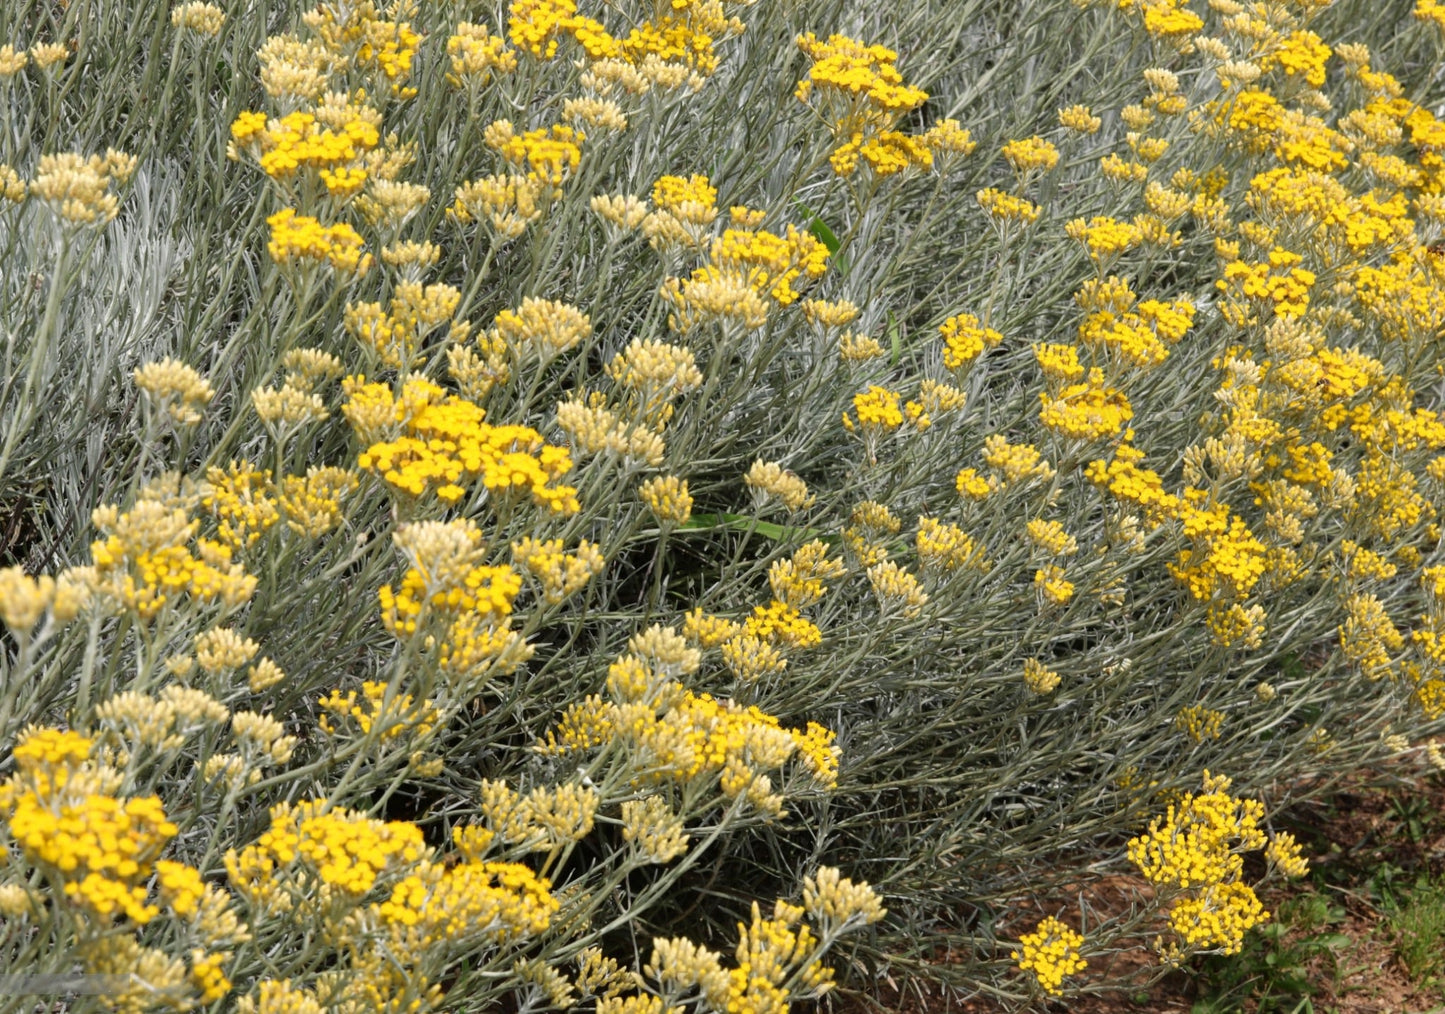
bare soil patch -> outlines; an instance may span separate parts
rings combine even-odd
[[[1262,889],[1261,898],[1277,919],[1273,937],[1257,939],[1238,958],[1204,957],[1179,970],[1161,970],[1157,956],[1145,945],[1092,958],[1087,976],[1117,984],[1117,988],[1033,1005],[1032,1011],[1075,1014],[1364,1014],[1445,1014],[1445,981],[1415,981],[1398,954],[1398,933],[1390,918],[1420,881],[1445,879],[1445,777],[1419,778],[1388,768],[1355,775],[1322,801],[1298,804],[1274,816],[1276,827],[1294,832],[1311,860],[1312,874],[1299,883]],[[965,998],[895,982],[878,982],[872,990],[852,992],[834,1001],[838,1014],[1013,1014],[1020,1009],[986,997]],[[1138,879],[1117,875],[1079,886],[1095,912],[1119,911],[1142,895]]]

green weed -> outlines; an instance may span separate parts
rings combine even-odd
[[[1445,882],[1438,878],[1426,878],[1419,881],[1388,917],[1388,924],[1394,938],[1395,954],[1413,981],[1424,986],[1436,985],[1445,969]]]
[[[1314,1000],[1326,980],[1338,979],[1338,958],[1352,940],[1337,930],[1346,913],[1326,896],[1312,891],[1281,903],[1275,919],[1247,939],[1239,955],[1207,957],[1198,966],[1200,995],[1193,1006],[1193,1014],[1222,1014],[1244,1010],[1246,1003],[1259,1014],[1314,1014]]]

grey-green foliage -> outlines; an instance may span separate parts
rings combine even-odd
[[[882,616],[857,572],[815,612],[825,647],[793,657],[784,677],[739,688],[714,664],[697,689],[739,695],[795,725],[813,719],[839,730],[844,778],[838,792],[719,854],[705,888],[723,928],[766,883],[785,883],[817,860],[840,861],[885,892],[894,916],[859,959],[973,989],[1023,994],[1003,979],[1020,899],[1052,906],[1090,871],[1116,867],[1136,813],[1115,782],[1132,767],[1166,788],[1190,787],[1205,766],[1235,774],[1238,788],[1287,799],[1300,776],[1370,756],[1401,703],[1361,683],[1330,650],[1340,618],[1332,589],[1318,582],[1289,589],[1270,602],[1270,638],[1259,652],[1214,648],[1203,615],[1165,572],[1179,544],[1155,538],[1131,564],[1120,605],[1084,593],[1107,580],[1105,560],[1081,559],[1071,572],[1081,592],[1058,612],[1036,608],[1023,523],[1045,509],[1094,547],[1108,508],[1085,482],[1069,481],[1047,505],[1035,489],[960,507],[952,478],[995,432],[1038,442],[1062,474],[1076,474],[1095,453],[1034,436],[1040,382],[1029,343],[1067,338],[1078,318],[1068,297],[1093,269],[1060,229],[1067,218],[1133,212],[1136,198],[1098,180],[1097,157],[1123,145],[1118,109],[1140,97],[1140,71],[1167,56],[1109,12],[1048,0],[1024,4],[960,0],[891,4],[761,0],[712,81],[693,98],[647,98],[625,134],[597,137],[547,225],[492,253],[443,218],[453,188],[496,168],[480,128],[504,115],[529,126],[552,122],[577,75],[564,63],[525,66],[467,111],[447,94],[442,37],[461,18],[505,24],[505,11],[458,3],[427,4],[416,19],[433,38],[417,59],[418,100],[392,109],[384,129],[422,143],[407,179],[430,186],[433,198],[406,235],[437,238],[445,253],[433,275],[469,294],[458,315],[483,325],[528,294],[575,302],[593,317],[595,338],[530,392],[498,391],[488,416],[557,434],[553,407],[634,338],[670,338],[657,285],[678,269],[637,239],[609,246],[586,196],[646,190],[663,173],[707,172],[720,189],[719,205],[745,203],[802,225],[813,212],[843,243],[820,293],[858,303],[861,332],[899,341],[898,360],[851,367],[794,314],[736,343],[704,331],[689,337],[709,379],[710,398],[683,402],[668,431],[667,469],[689,478],[700,512],[747,514],[751,497],[739,479],[754,459],[779,460],[809,481],[820,502],[797,526],[836,537],[853,505],[867,497],[889,505],[906,525],[923,512],[958,519],[993,557],[993,571],[953,578],[917,617]],[[23,448],[0,475],[7,560],[45,571],[84,561],[93,507],[128,500],[162,465],[145,446],[130,370],[167,354],[197,366],[219,392],[205,423],[164,466],[193,473],[243,456],[275,467],[247,395],[275,378],[281,337],[353,358],[337,291],[301,322],[267,253],[264,217],[280,206],[259,171],[224,157],[230,124],[240,110],[266,108],[253,53],[269,33],[297,26],[302,4],[231,1],[219,40],[178,39],[163,5],[94,0],[53,7],[37,2],[0,7],[0,40],[78,40],[78,55],[50,79],[27,73],[0,84],[0,159],[28,175],[42,152],[125,150],[142,160],[119,217],[90,248],[60,260],[43,209],[0,213],[0,328],[6,342],[4,424]],[[519,752],[566,704],[594,691],[630,634],[696,606],[734,616],[767,599],[766,566],[792,546],[733,525],[682,529],[663,542],[632,491],[644,472],[597,460],[577,473],[585,512],[547,534],[599,540],[611,564],[585,606],[556,611],[536,633],[537,659],[456,723],[445,774],[420,795],[438,822],[466,809],[476,778],[524,764]],[[386,497],[370,495],[322,552],[270,560],[245,626],[290,676],[267,703],[299,728],[311,724],[317,694],[382,670],[394,647],[375,617],[375,588],[394,577]],[[916,132],[948,116],[970,128],[980,147],[955,175],[903,181],[837,180],[826,166],[832,139],[791,96],[806,63],[791,42],[801,31],[842,32],[897,48],[904,74],[933,95],[903,126]],[[1199,323],[1165,366],[1130,386],[1141,446],[1174,486],[1182,450],[1196,440],[1227,329],[1212,311],[1213,238],[1196,230],[1170,255],[1126,265],[1140,294],[1200,299]],[[868,467],[838,423],[857,390],[941,373],[935,327],[952,312],[985,310],[1006,339],[966,379],[971,404]],[[1064,165],[1041,184],[1042,220],[1005,248],[987,227],[973,194],[1010,177],[995,155],[1005,139],[1055,131],[1055,110],[1082,101],[1106,117],[1100,137],[1063,143]],[[1432,53],[1399,30],[1407,4],[1338,4],[1320,24],[1367,40],[1424,106],[1439,98]],[[67,718],[79,641],[59,649],[24,721]],[[289,445],[285,467],[354,462],[354,439],[338,424]],[[32,405],[20,404],[15,382],[33,352],[57,271],[68,275]],[[1174,713],[1200,703],[1229,713],[1223,739],[1191,746],[1170,725]],[[1215,152],[1180,119],[1165,129],[1177,146],[1162,165],[1207,169]],[[1025,657],[1047,660],[1064,678],[1053,697],[1030,698],[1018,677]],[[1300,744],[1319,727],[1335,734],[1335,751],[1318,763]],[[1265,676],[1277,685],[1279,704],[1256,703],[1250,691]],[[237,825],[243,841],[265,822],[260,801]],[[1386,603],[1405,616],[1416,593],[1401,582]],[[531,531],[521,522],[491,535],[498,546]],[[1186,71],[1186,88],[1208,92],[1204,71]],[[956,963],[932,963],[945,945]]]

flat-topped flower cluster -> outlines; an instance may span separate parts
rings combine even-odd
[[[317,1012],[584,1009],[602,1014],[779,1013],[834,986],[826,954],[851,933],[862,962],[1033,1001],[1064,994],[1092,970],[1089,954],[1143,939],[1174,965],[1199,952],[1235,953],[1266,913],[1241,857],[1263,850],[1272,873],[1298,877],[1308,864],[1293,838],[1263,830],[1277,790],[1365,760],[1445,768],[1435,736],[1445,715],[1445,421],[1438,408],[1445,315],[1445,130],[1432,80],[1398,81],[1363,42],[1338,42],[1346,2],[1029,1],[1018,25],[983,26],[943,0],[884,10],[852,0],[511,0],[495,21],[409,0],[281,5],[268,22],[238,0],[153,11],[104,0],[61,12],[0,13],[0,246],[0,326],[11,359],[0,392],[0,917],[0,965],[26,972],[125,974],[110,1008]],[[1137,871],[1141,904],[1107,920],[1059,904],[1101,869]],[[1421,0],[1400,31],[1445,46],[1443,8]],[[910,966],[921,933],[961,960]],[[1046,90],[1037,61],[1073,70]]]

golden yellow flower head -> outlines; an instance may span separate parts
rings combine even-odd
[[[1019,948],[1010,954],[1020,970],[1031,973],[1044,993],[1058,997],[1063,994],[1062,984],[1064,977],[1083,970],[1088,962],[1081,957],[1079,950],[1084,943],[1084,937],[1051,915],[1043,919],[1032,933],[1022,935]]]

